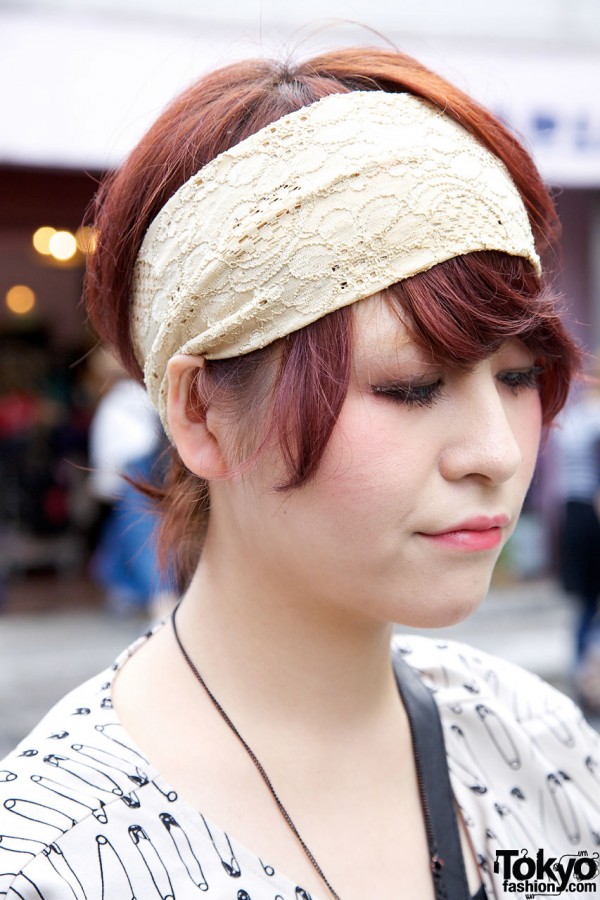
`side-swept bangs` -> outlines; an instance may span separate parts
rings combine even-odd
[[[579,349],[561,321],[556,294],[543,286],[527,261],[495,251],[484,251],[453,258],[426,271],[389,287],[381,294],[407,328],[418,347],[428,356],[450,367],[465,368],[491,355],[509,340],[520,339],[534,352],[542,366],[540,389],[544,424],[549,425],[566,401],[573,374],[580,362]],[[272,426],[276,431],[286,461],[289,478],[281,488],[285,490],[301,486],[315,473],[347,392],[352,350],[352,306],[337,311],[291,336],[284,351],[274,393]]]
[[[489,356],[507,341],[519,339],[536,354],[543,368],[540,386],[544,425],[549,425],[565,404],[573,375],[580,365],[580,349],[563,325],[559,299],[551,287],[543,286],[527,262],[521,258],[494,251],[486,251],[453,258],[434,268],[390,287],[384,293],[420,348],[439,362],[460,368],[469,366]]]

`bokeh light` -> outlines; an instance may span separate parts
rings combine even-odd
[[[56,233],[56,229],[50,226],[42,226],[35,231],[32,238],[32,242],[35,250],[42,255],[51,255],[50,245],[50,241]]]
[[[5,296],[5,302],[8,309],[13,313],[17,315],[24,315],[32,311],[35,305],[36,299],[35,293],[29,286],[19,284],[11,287],[7,292]]]
[[[77,251],[77,244],[75,236],[69,231],[56,231],[54,235],[50,238],[49,245],[50,252],[53,257],[60,261],[65,261],[71,259]]]

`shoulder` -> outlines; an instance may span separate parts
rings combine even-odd
[[[461,643],[402,635],[395,641],[394,648],[433,692],[441,717],[453,790],[468,823],[473,827],[472,839],[482,858],[492,856],[492,847],[552,848],[562,854],[572,847],[594,853],[600,844],[600,736],[589,726],[580,710],[570,699],[535,675],[515,665]]]
[[[600,746],[600,736],[588,726],[581,711],[570,698],[534,674],[512,663],[459,642],[412,636],[398,636],[394,642],[394,650],[417,672],[433,693],[443,720],[449,719],[451,713],[462,716],[464,721],[477,720],[489,723],[493,717],[501,717],[506,726],[521,732],[539,744],[550,736],[552,746],[556,743],[565,748],[572,748],[579,744],[589,753]]]
[[[537,706],[541,703],[546,707],[548,703],[573,706],[569,699],[538,676],[500,657],[487,653],[462,642],[424,637],[417,635],[397,635],[393,642],[393,651],[400,654],[406,663],[416,670],[434,692],[441,692],[440,699],[449,700],[455,692],[463,692],[465,697],[482,695],[496,697],[500,702],[511,703],[518,698],[523,702],[515,712],[520,721],[535,716]]]
[[[21,896],[15,885],[24,886],[33,878],[38,887],[46,882],[31,875],[41,867],[56,877],[56,869],[64,868],[65,848],[77,843],[81,834],[87,831],[96,837],[114,816],[110,809],[117,803],[130,807],[136,804],[136,790],[149,780],[146,761],[122,736],[122,729],[112,714],[110,690],[114,670],[109,669],[85,683],[62,699],[40,722],[16,749],[0,762],[0,897],[12,889],[15,896]],[[98,854],[95,838],[86,841],[90,854]]]

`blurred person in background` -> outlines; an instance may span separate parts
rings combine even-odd
[[[171,581],[163,576],[157,561],[155,534],[157,520],[155,508],[132,485],[128,479],[148,481],[162,478],[160,457],[164,449],[160,421],[142,386],[130,377],[112,353],[101,347],[93,355],[90,365],[96,381],[102,384],[102,394],[91,423],[89,441],[90,468],[89,487],[98,508],[92,539],[93,553],[91,564],[91,574],[105,590],[106,609],[117,616],[149,611],[153,616],[171,592]]]
[[[166,613],[174,604],[176,597],[176,580],[172,570],[161,565],[158,556],[157,540],[158,518],[156,506],[149,497],[143,495],[136,485],[161,485],[165,476],[165,448],[161,440],[151,452],[129,464],[123,472],[123,486],[105,522],[98,546],[91,562],[91,572],[96,581],[104,587],[106,609],[116,616],[145,615],[155,619]]]
[[[89,380],[97,384],[99,399],[91,422],[89,436],[89,455],[90,469],[89,488],[98,505],[98,523],[96,531],[97,537],[118,496],[124,489],[123,473],[130,464],[154,450],[159,441],[160,423],[143,387],[131,378],[112,352],[100,346],[89,359]]]
[[[171,616],[125,652],[115,665],[64,699],[2,765],[8,776],[0,786],[1,892],[27,898],[156,896],[296,900],[303,898],[469,900],[504,896],[514,854],[555,886],[554,860],[572,858],[581,884],[597,876],[594,852],[600,838],[599,738],[570,700],[524,670],[460,644],[404,635],[392,640],[394,623],[424,628],[447,625],[470,615],[486,594],[495,562],[516,524],[534,469],[541,433],[563,407],[580,354],[561,321],[540,258],[549,259],[558,229],[552,201],[526,151],[503,125],[465,94],[409,57],[390,49],[348,48],[298,63],[249,60],[212,72],[174,101],[98,196],[95,213],[98,241],[88,269],[88,303],[93,322],[134,379],[144,380],[173,444],[172,465],[161,495],[162,552],[174,553],[183,599]]]

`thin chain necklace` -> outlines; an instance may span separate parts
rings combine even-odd
[[[276,792],[266,771],[254,752],[242,736],[228,715],[209,688],[183,645],[178,632],[176,621],[177,606],[171,614],[171,621],[176,642],[187,664],[205,691],[215,708],[242,745],[255,766],[276,804],[279,811],[301,846],[306,856],[315,870],[330,892],[334,900],[342,900],[335,891],[312,853],[300,834],[297,828]]]

